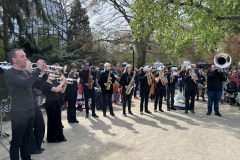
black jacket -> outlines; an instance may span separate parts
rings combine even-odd
[[[89,71],[90,70],[85,70],[85,69],[81,71],[80,74],[80,83],[84,85],[82,86],[84,86],[85,88],[88,87],[83,84],[87,83],[88,83]],[[96,80],[97,72],[95,71],[91,71],[91,75],[93,76],[94,84],[93,82],[93,87],[96,87]]]
[[[211,91],[222,91],[222,84],[223,84],[222,82],[226,80],[222,72],[218,72],[216,69],[214,72],[209,71],[207,74],[207,89]]]
[[[174,76],[174,78],[172,82],[173,83],[170,83],[170,79],[171,73],[167,72],[166,74],[168,82],[168,83],[167,87],[171,88],[175,88],[175,85],[178,80],[178,76]]]
[[[108,83],[107,82],[109,71],[104,71],[106,72],[102,72],[100,75],[100,79],[99,77],[98,84],[100,85],[101,89],[101,90],[103,94],[108,92],[112,94],[113,92],[113,83],[115,83],[115,77],[113,73],[110,73],[110,77],[112,78],[111,81],[112,83],[109,90],[106,90],[106,85],[105,87],[104,83]]]
[[[197,89],[197,83],[196,83],[193,81],[191,75],[190,77],[189,69],[186,73],[184,80],[185,84],[185,87],[188,89]]]
[[[78,86],[77,81],[73,81],[73,84],[67,84],[67,86],[65,92],[65,96],[71,95],[75,95],[78,90]],[[75,74],[70,72],[68,72],[64,75],[67,79],[68,78],[78,79],[78,75]]]
[[[128,72],[124,72],[126,73],[123,73],[120,79],[120,84],[123,88],[123,90],[126,90],[125,86],[128,86],[133,76],[133,72],[132,71],[130,75],[129,76]]]
[[[150,89],[151,84],[150,86],[148,83],[148,82],[147,78],[146,73],[142,71],[143,72],[140,72],[139,76],[140,88],[143,92],[144,89]]]

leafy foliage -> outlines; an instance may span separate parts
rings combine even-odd
[[[132,33],[133,33],[135,39],[139,40],[147,36],[154,30],[154,37],[161,45],[171,49],[171,53],[173,53],[181,55],[183,52],[182,48],[186,43],[194,41],[196,47],[195,54],[206,54],[211,53],[218,47],[218,43],[222,38],[231,33],[239,33],[240,29],[239,27],[240,11],[240,1],[218,0],[211,1],[207,0],[196,1],[188,0],[183,1],[177,0],[156,1],[148,0],[135,0],[131,8],[132,9],[133,19],[131,22]],[[145,26],[144,28],[141,26]]]

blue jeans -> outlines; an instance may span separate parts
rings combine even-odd
[[[219,113],[219,103],[222,95],[222,91],[208,91],[210,90],[207,91],[208,97],[208,112],[212,113],[210,112],[212,112],[212,106],[214,102],[214,109],[215,113]]]

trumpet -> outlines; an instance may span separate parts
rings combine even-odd
[[[50,69],[55,71],[56,70],[63,70],[63,67],[58,66],[54,65],[46,65],[46,67],[48,67]]]
[[[78,79],[68,78],[66,78],[67,82],[67,84],[73,84],[74,82],[78,82]],[[56,78],[54,79],[58,82],[61,82],[64,78]]]
[[[33,71],[37,68],[37,63],[31,63],[31,67]],[[55,71],[47,68],[45,68],[44,67],[43,72],[48,72],[53,73]]]

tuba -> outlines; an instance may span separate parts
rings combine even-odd
[[[93,86],[94,80],[90,77],[92,76],[91,73],[91,69],[89,69],[88,80],[88,89],[90,89],[91,90]]]
[[[112,83],[110,75],[111,74],[110,70],[108,76],[107,81],[106,90],[110,90],[111,85]]]
[[[134,79],[136,74],[134,71],[133,77],[132,77],[130,82],[128,86],[128,89],[126,90],[126,94],[129,95],[134,87],[136,86],[134,82]]]
[[[218,53],[218,54],[214,56],[214,63],[217,67],[222,69],[223,68],[227,68],[229,65],[230,67],[230,65],[232,61],[232,59],[230,55],[226,53]]]

